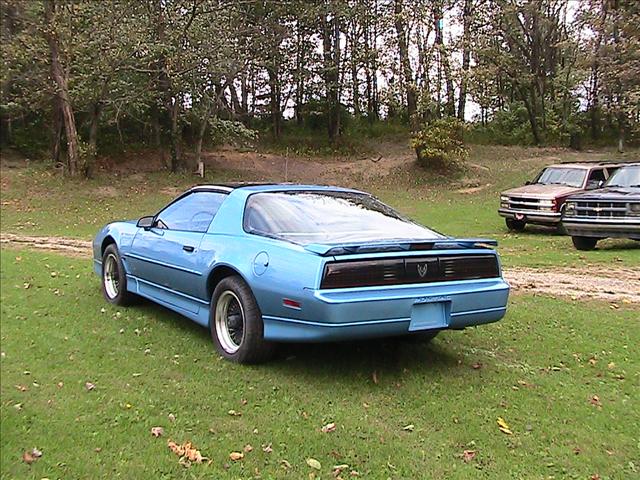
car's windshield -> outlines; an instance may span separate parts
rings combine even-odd
[[[556,184],[569,186],[578,188],[582,186],[587,173],[586,169],[559,167],[551,167],[545,169],[540,175],[536,182],[536,183],[545,185]]]
[[[635,165],[633,166],[623,167],[617,170],[608,180],[605,185],[608,187],[636,187],[640,188],[640,165]]]
[[[293,191],[291,192],[265,192],[251,195],[247,202],[244,218],[244,227],[247,232],[280,238],[300,244],[353,242],[395,240],[425,240],[444,237],[437,233],[403,218],[392,209],[369,195],[349,192],[325,191]]]

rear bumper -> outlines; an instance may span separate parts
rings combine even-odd
[[[505,314],[509,291],[509,286],[502,278],[493,279],[444,283],[438,284],[403,286],[382,288],[376,287],[309,291],[308,300],[302,305],[306,318],[287,318],[264,315],[264,335],[268,341],[317,342],[406,335],[421,330],[459,329],[500,320]],[[427,312],[426,318],[421,318],[422,326],[416,326],[416,308]],[[428,318],[431,311],[443,313],[434,314],[433,322]]]
[[[562,215],[558,212],[545,212],[533,210],[516,210],[508,208],[499,208],[498,212],[500,216],[505,218],[521,220],[526,222],[540,224],[550,224],[554,225],[559,223]],[[521,214],[525,218],[520,218]]]
[[[565,217],[562,223],[568,235],[604,238],[612,237],[640,239],[640,218],[619,218],[614,221],[610,219],[584,218],[573,217],[569,218]]]

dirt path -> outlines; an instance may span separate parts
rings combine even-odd
[[[631,268],[609,267],[605,270],[595,272],[582,269],[570,268],[532,268],[516,267],[505,270],[504,275],[515,292],[541,294],[582,299],[592,298],[612,302],[618,302],[640,304],[640,271]],[[54,252],[70,256],[88,257],[92,254],[91,242],[81,240],[57,237],[43,237],[25,236],[3,233],[0,237],[0,244],[16,247],[35,249]]]

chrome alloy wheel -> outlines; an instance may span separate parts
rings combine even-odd
[[[244,334],[244,325],[245,321],[244,312],[240,301],[236,294],[230,290],[225,290],[218,298],[215,309],[215,329],[218,341],[227,354],[233,354],[238,351],[242,343]]]
[[[105,291],[110,300],[116,298],[119,292],[120,281],[119,268],[119,263],[115,255],[111,253],[106,258],[103,265],[103,279]]]

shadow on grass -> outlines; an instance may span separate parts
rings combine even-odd
[[[273,360],[260,368],[272,368],[283,374],[300,376],[311,378],[321,374],[339,378],[371,376],[375,370],[380,375],[395,375],[405,369],[424,372],[445,372],[457,366],[457,357],[447,349],[446,344],[437,338],[428,343],[414,342],[401,337],[353,341],[318,343],[283,343],[278,345],[276,356]],[[215,349],[208,330],[186,318],[164,307],[142,298],[134,308],[170,329],[174,329],[177,335],[189,337],[211,351]]]

